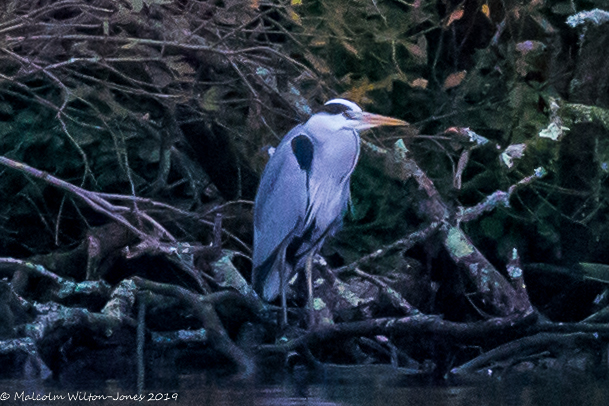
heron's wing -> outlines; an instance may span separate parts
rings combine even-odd
[[[359,154],[359,136],[355,131],[348,129],[342,129],[326,134],[321,132],[317,134],[316,150],[308,180],[308,189],[309,201],[308,210],[303,228],[307,230],[314,224],[308,247],[304,245],[298,252],[298,256],[305,254],[307,249],[314,249],[322,244],[325,237],[333,234],[340,226],[350,198],[349,184],[351,175],[357,162]]]
[[[302,227],[303,219],[307,210],[308,195],[307,190],[307,177],[313,155],[313,145],[311,141],[302,131],[301,126],[297,126],[284,138],[269,161],[262,177],[256,199],[254,211],[254,229],[253,278],[254,288],[265,296],[265,300],[272,300],[279,292],[279,276],[274,274],[280,271],[272,265],[277,261],[278,250],[282,243],[294,233],[297,228]]]

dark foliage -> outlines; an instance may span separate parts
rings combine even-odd
[[[253,356],[269,361],[296,350],[306,362],[393,363],[440,376],[462,363],[455,375],[486,367],[509,370],[534,352],[559,343],[558,349],[536,361],[539,368],[583,345],[594,354],[598,339],[606,344],[609,220],[607,177],[609,170],[609,18],[603,1],[403,1],[333,0],[262,2],[255,0],[204,1],[200,0],[7,0],[0,13],[0,255],[0,354],[14,377],[48,376],[52,372],[69,382],[102,359],[116,358],[95,371],[96,377],[134,380],[135,360],[117,360],[135,352],[137,305],[147,305],[146,340],[156,358],[168,353],[186,368],[202,366],[188,351],[217,366],[231,359],[234,370],[246,375],[254,370]],[[409,120],[411,127],[364,134],[362,158],[352,180],[352,204],[342,232],[323,249],[328,262],[318,261],[316,329],[289,331],[288,342],[272,346],[276,333],[274,309],[261,302],[249,289],[252,200],[269,151],[290,128],[336,94],[350,99],[373,111]],[[298,305],[291,312],[293,327],[305,322]],[[474,345],[489,353],[469,365]],[[298,146],[302,165],[307,165],[307,151]],[[295,293],[291,304],[302,303]]]

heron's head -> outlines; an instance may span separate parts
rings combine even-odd
[[[322,114],[326,114],[328,118],[342,128],[349,128],[360,131],[380,126],[403,126],[409,124],[402,120],[371,113],[365,112],[354,102],[344,99],[336,98],[325,103]]]

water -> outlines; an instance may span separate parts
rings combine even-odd
[[[220,406],[241,405],[279,406],[306,405],[427,406],[460,406],[605,406],[609,404],[609,382],[600,380],[563,381],[559,379],[510,381],[492,380],[473,385],[453,385],[411,384],[403,385],[384,371],[360,374],[361,379],[353,379],[353,372],[346,369],[343,377],[341,370],[332,372],[327,379],[323,376],[317,377],[320,382],[309,385],[298,382],[293,377],[286,377],[281,384],[254,384],[210,379],[202,374],[179,377],[172,387],[145,391],[142,398],[134,400],[138,395],[136,391],[123,388],[115,381],[109,381],[100,386],[91,388],[62,388],[54,384],[37,381],[0,381],[0,405],[31,404],[42,405],[85,404],[106,405],[154,403],[160,404]]]

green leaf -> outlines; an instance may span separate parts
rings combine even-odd
[[[203,110],[212,112],[220,110],[219,104],[221,97],[221,93],[220,88],[216,86],[212,86],[207,90],[199,100],[199,104]]]

